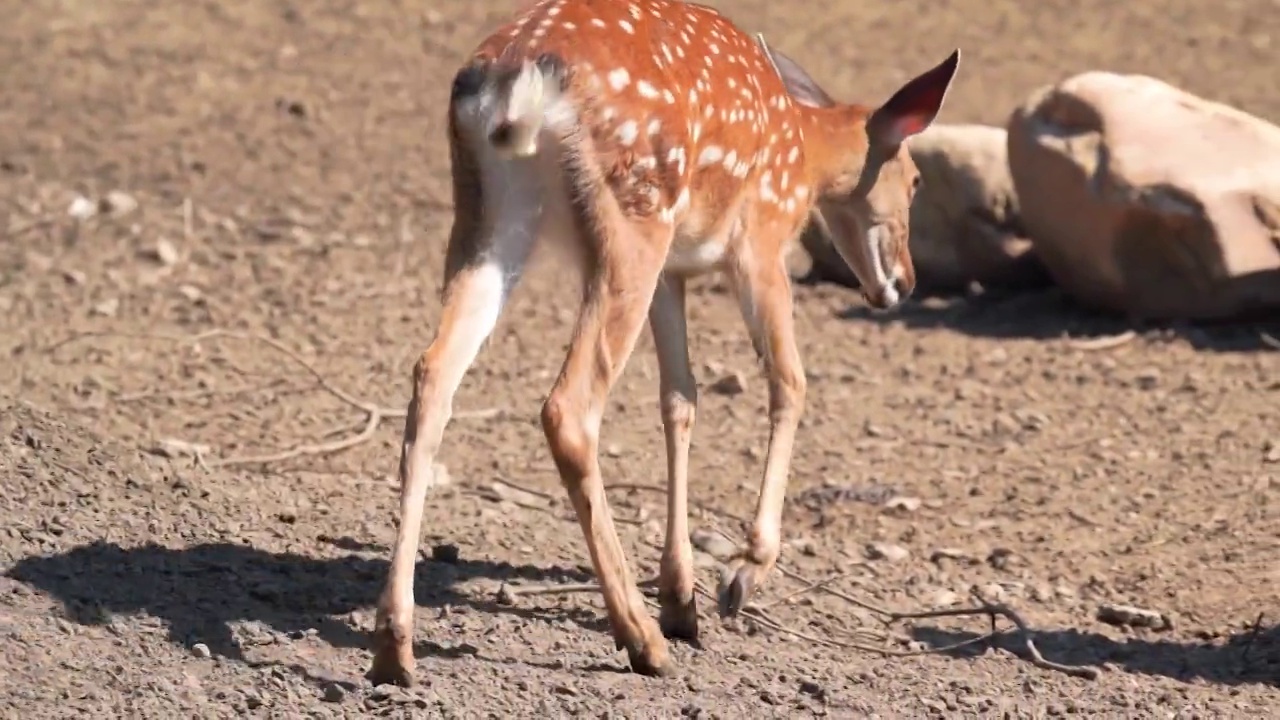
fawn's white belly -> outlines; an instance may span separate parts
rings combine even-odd
[[[706,238],[693,241],[675,241],[669,252],[664,267],[664,271],[676,275],[697,275],[718,269],[726,256],[726,246],[723,238]]]

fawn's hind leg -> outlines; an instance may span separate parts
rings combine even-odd
[[[412,646],[414,601],[413,582],[425,498],[436,456],[451,414],[454,394],[497,322],[507,296],[518,280],[534,245],[541,219],[541,170],[537,159],[501,160],[487,147],[476,153],[452,136],[455,215],[447,252],[443,312],[433,340],[414,367],[412,395],[407,411],[400,464],[400,519],[390,570],[379,602],[373,638],[374,658],[368,676],[375,683],[413,684],[414,656]]]

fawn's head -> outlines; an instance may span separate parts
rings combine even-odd
[[[887,310],[909,296],[915,288],[915,274],[909,249],[910,207],[920,183],[920,174],[907,149],[905,139],[926,129],[937,116],[958,66],[960,51],[956,50],[940,64],[905,83],[883,105],[874,109],[836,102],[796,62],[770,47],[770,54],[793,100],[801,105],[808,118],[806,130],[807,156],[816,176],[818,195],[812,218],[859,278],[863,297],[875,308]]]

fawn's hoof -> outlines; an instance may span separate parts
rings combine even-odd
[[[758,588],[762,585],[769,571],[767,567],[748,558],[740,557],[729,564],[721,575],[718,591],[718,608],[721,618],[727,618],[735,616],[744,608]]]
[[[380,620],[372,635],[372,647],[374,655],[370,668],[365,677],[374,685],[390,684],[408,688],[413,686],[415,682],[413,675],[415,662],[412,651],[412,639],[405,633],[394,630],[389,623]]]
[[[683,601],[673,596],[660,596],[659,625],[664,636],[669,639],[684,641],[698,646],[698,616],[695,598],[691,596],[687,601]]]
[[[665,640],[659,635],[655,640],[635,645],[626,645],[630,666],[633,672],[650,677],[670,677],[674,675],[676,667],[669,655]]]

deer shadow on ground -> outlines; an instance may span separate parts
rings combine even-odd
[[[1033,637],[1036,647],[1046,659],[1060,664],[1115,669],[1146,675],[1164,677],[1187,683],[1198,681],[1230,686],[1253,684],[1271,685],[1280,688],[1280,625],[1257,627],[1221,642],[1160,639],[1155,636],[1134,636],[1121,640],[1081,630],[1035,630]],[[947,656],[960,659],[971,659],[982,655],[988,647],[976,641],[982,633],[917,625],[910,633],[914,639],[930,647],[942,648],[967,641],[971,644],[942,652]],[[994,646],[1026,659],[1025,646],[1018,635],[1005,633],[993,639]]]
[[[14,564],[4,575],[50,595],[62,605],[67,618],[82,625],[107,625],[115,615],[147,614],[165,621],[170,641],[190,649],[202,642],[213,655],[249,663],[232,631],[236,622],[255,621],[279,633],[295,637],[313,633],[336,648],[368,648],[368,635],[338,616],[374,606],[389,568],[388,561],[352,555],[335,558],[316,558],[288,552],[276,553],[234,543],[210,543],[177,549],[151,544],[129,548],[97,540],[59,554],[27,557]],[[568,620],[591,630],[609,632],[601,615],[579,608],[523,609],[461,591],[457,586],[474,578],[545,583],[582,583],[594,578],[582,568],[544,568],[483,560],[457,559],[453,561],[419,560],[415,569],[415,598],[418,609],[466,606],[483,613],[505,613],[532,620],[554,622]],[[419,637],[414,646],[418,657],[456,658],[477,652],[467,644],[452,649]],[[357,551],[358,542],[330,540],[336,547]],[[312,680],[304,669],[293,669]]]
[[[55,555],[23,558],[4,575],[50,595],[61,604],[68,619],[84,625],[108,625],[114,615],[151,615],[167,623],[169,641],[189,649],[202,642],[214,655],[252,665],[232,631],[234,623],[253,620],[283,635],[299,637],[312,632],[334,647],[367,649],[368,635],[337,616],[368,608],[375,603],[389,563],[353,555],[325,560],[287,552],[277,553],[233,543],[212,543],[177,549],[154,545],[127,548],[99,540]],[[1198,679],[1219,684],[1271,683],[1280,686],[1280,627],[1273,626],[1220,644],[1133,639],[1124,642],[1075,630],[1036,632],[1038,649],[1055,662],[1097,666],[1113,664],[1131,671],[1190,682]],[[569,621],[598,632],[609,632],[602,616],[580,608],[523,609],[460,591],[456,586],[473,578],[558,583],[589,582],[593,577],[581,568],[549,568],[461,558],[455,562],[421,560],[416,566],[415,593],[418,609],[466,606],[482,613],[505,613],[543,622]],[[978,633],[917,626],[912,631],[913,638],[937,648],[978,637]],[[465,643],[451,648],[421,637],[414,643],[417,656],[453,659],[477,654],[477,649]],[[318,684],[333,682],[294,664],[288,667],[306,681]],[[984,652],[980,644],[946,652],[953,658],[971,658]],[[1017,654],[1024,652],[1011,636],[998,637],[994,643]],[[355,542],[338,540],[331,544],[355,549]]]
[[[901,324],[910,329],[946,329],[974,337],[999,340],[1008,339],[1056,340],[1064,338],[1085,339],[1119,335],[1129,331],[1184,340],[1197,350],[1220,352],[1275,352],[1279,349],[1267,344],[1261,333],[1280,339],[1280,313],[1261,313],[1228,321],[1152,321],[1134,320],[1084,308],[1058,287],[1017,290],[990,290],[977,294],[921,290],[899,308],[889,313],[876,312],[862,304],[853,304],[837,314],[841,319],[879,324]],[[810,285],[825,284],[811,276],[796,279],[798,284]]]

